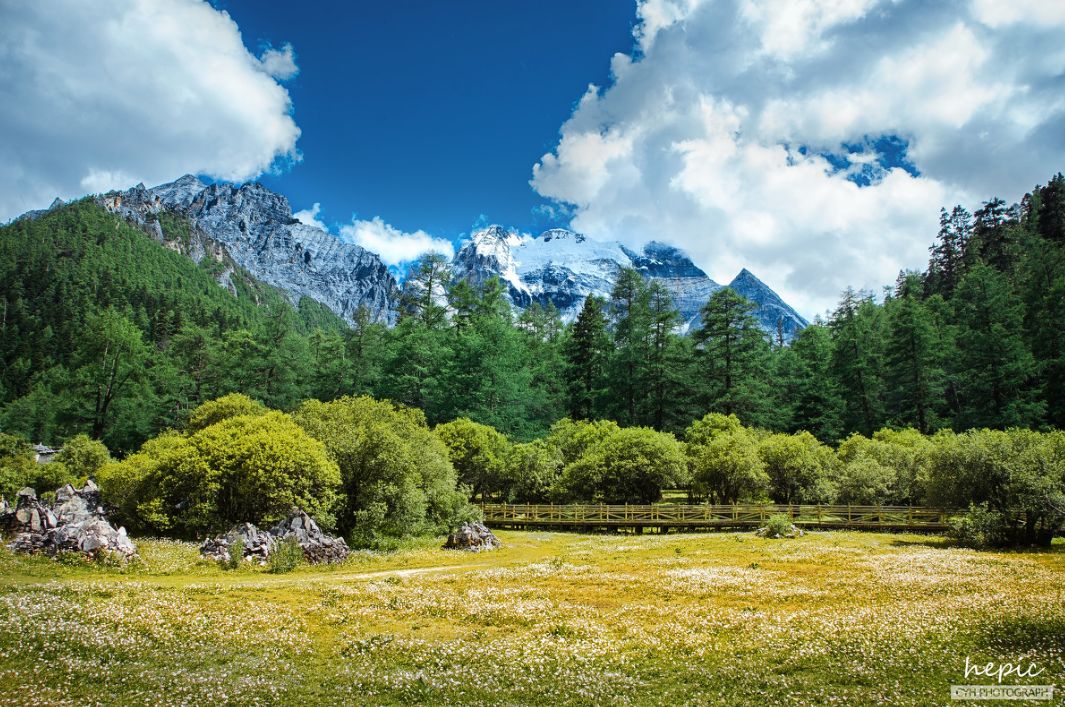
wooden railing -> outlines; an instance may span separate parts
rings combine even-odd
[[[945,530],[951,511],[937,508],[900,506],[814,505],[708,505],[657,504],[647,505],[577,505],[481,504],[486,524],[492,527],[618,527],[699,528],[758,527],[764,525],[771,515],[787,514],[796,525],[813,527]]]

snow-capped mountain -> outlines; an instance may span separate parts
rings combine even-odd
[[[608,298],[621,269],[634,268],[650,280],[658,281],[670,291],[681,314],[685,331],[697,327],[700,322],[700,310],[710,296],[722,286],[713,281],[679,249],[659,242],[649,242],[640,254],[616,242],[594,240],[565,229],[551,229],[534,238],[515,234],[495,225],[474,233],[458,252],[453,263],[453,277],[478,284],[494,276],[507,284],[512,303],[521,309],[534,302],[553,304],[567,321],[574,319],[589,294]],[[779,320],[786,341],[808,323],[762,282],[745,270],[730,285],[757,305],[755,314],[766,331],[776,335]]]
[[[359,307],[366,307],[375,321],[395,323],[402,293],[397,281],[377,255],[294,218],[288,199],[256,183],[237,185],[221,183],[207,185],[189,174],[178,180],[149,189],[142,185],[98,197],[99,204],[139,225],[168,246],[178,248],[198,262],[206,256],[241,267],[258,280],[283,290],[295,305],[304,296],[322,304],[351,323]],[[700,310],[712,293],[721,288],[676,247],[651,241],[638,253],[617,242],[595,240],[565,229],[550,229],[536,237],[522,236],[495,225],[475,232],[452,260],[452,276],[478,286],[493,276],[505,283],[511,301],[519,310],[535,302],[553,304],[567,321],[573,321],[588,295],[608,297],[622,268],[633,268],[667,287],[681,313],[684,331],[700,324]],[[765,330],[775,336],[779,328],[789,341],[807,322],[756,277],[744,269],[730,285],[757,305],[756,315]],[[165,213],[181,217],[189,223],[189,234],[180,245],[164,232],[160,216]],[[219,275],[220,283],[231,288],[229,268]]]
[[[239,185],[223,184],[205,185],[190,174],[173,182],[148,189],[140,185],[124,192],[113,192],[98,198],[103,206],[141,225],[162,241],[166,240],[158,217],[161,212],[167,211],[187,218],[191,228],[189,256],[198,261],[212,247],[221,247],[229,258],[258,280],[283,290],[295,305],[305,296],[322,304],[347,321],[352,322],[359,307],[366,307],[375,321],[395,323],[399,289],[396,281],[377,255],[356,245],[343,243],[325,231],[302,223],[294,218],[288,199],[256,183]],[[227,272],[219,279],[225,284]]]

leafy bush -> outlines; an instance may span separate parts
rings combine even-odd
[[[244,542],[242,538],[237,538],[234,542],[228,549],[228,559],[222,563],[225,569],[233,570],[238,568],[243,564]]]
[[[933,444],[929,437],[912,428],[900,430],[884,429],[875,432],[871,439],[858,434],[853,434],[841,443],[837,451],[839,461],[846,465],[864,458],[871,459],[890,472],[886,491],[877,502],[903,505],[920,503],[923,498],[923,481],[926,471],[929,453]]]
[[[500,496],[504,493],[506,459],[510,444],[506,437],[490,426],[478,423],[466,418],[460,418],[453,421],[438,425],[433,432],[447,447],[449,458],[458,476],[459,482],[471,488],[472,497],[485,499],[490,495]]]
[[[186,428],[187,432],[193,433],[224,420],[234,417],[265,414],[268,410],[263,404],[237,392],[212,400],[205,402],[191,412]]]
[[[807,431],[794,434],[771,434],[761,441],[758,451],[770,480],[770,497],[776,502],[785,504],[800,503],[822,503],[831,501],[836,492],[830,480],[836,458],[831,449],[822,444]]]
[[[1010,541],[1010,533],[1006,518],[1002,513],[991,511],[984,505],[972,505],[965,514],[950,519],[950,528],[949,535],[960,544],[978,549],[1008,545]]]
[[[101,468],[112,461],[107,447],[102,443],[82,433],[66,441],[54,461],[63,464],[70,476],[79,479],[94,477]]]
[[[688,429],[687,457],[691,474],[693,491],[699,496],[707,496],[715,503],[734,503],[764,499],[769,489],[770,479],[765,470],[765,465],[760,456],[758,442],[754,435],[742,427],[717,428],[712,434],[706,434],[707,428],[697,423]]]
[[[341,476],[335,463],[329,459],[324,446],[301,429],[288,416],[274,411],[261,415],[228,418],[189,435],[168,432],[144,444],[140,451],[123,461],[106,466],[99,471],[101,489],[108,501],[116,507],[123,522],[133,529],[190,537],[224,530],[241,521],[265,525],[281,520],[293,505],[302,508],[327,527],[332,526],[332,513]]]
[[[1001,431],[984,429],[958,434],[943,432],[935,434],[929,455],[926,494],[932,504],[948,507],[986,506],[987,510],[999,514],[1002,519],[1008,544],[1049,545],[1055,532],[1065,523],[1065,432],[1044,433],[1015,429]]]
[[[443,531],[476,515],[476,510],[468,504],[468,490],[457,486],[455,471],[449,459],[447,446],[428,428],[422,411],[367,397],[344,397],[328,403],[306,401],[293,416],[306,432],[323,443],[331,459],[338,465],[342,484],[342,500],[338,520],[340,531],[351,534],[353,545],[374,546],[382,536],[397,537]]]
[[[687,467],[682,446],[671,434],[658,432],[649,428],[631,427],[622,429],[608,436],[587,451],[584,455],[564,469],[559,482],[561,494],[568,500],[613,503],[647,504],[661,500],[662,489],[681,486],[687,483]]]
[[[792,531],[793,521],[787,514],[774,514],[768,518],[766,525],[767,537],[776,538],[784,538],[789,537]]]
[[[65,464],[55,461],[45,464],[38,464],[34,459],[33,447],[24,439],[15,435],[0,433],[0,496],[11,501],[19,490],[25,487],[33,488],[41,495],[50,494],[63,485],[77,480]]]
[[[837,499],[839,503],[862,505],[882,505],[891,501],[891,487],[896,475],[892,470],[882,465],[872,456],[860,456],[842,465],[837,479],[838,495]]]
[[[556,487],[563,468],[562,454],[558,448],[551,445],[545,440],[538,440],[530,443],[512,445],[507,457],[505,474],[511,500],[520,503],[544,503],[552,500],[552,491]]]
[[[288,573],[296,569],[304,560],[304,554],[296,538],[288,537],[276,545],[268,557],[267,563],[269,572],[276,574]]]

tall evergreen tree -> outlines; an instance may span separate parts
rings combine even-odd
[[[944,207],[940,214],[940,229],[935,242],[929,250],[931,255],[925,279],[926,291],[930,294],[940,294],[945,298],[949,298],[964,272],[964,257],[972,232],[971,215],[959,204],[949,214]]]
[[[848,288],[843,295],[828,324],[833,336],[832,373],[837,382],[844,405],[844,428],[849,431],[859,431],[868,436],[883,424],[882,395],[882,319],[880,310],[869,293],[858,293]]]
[[[912,426],[927,434],[940,425],[937,410],[941,407],[944,379],[942,365],[944,359],[943,338],[937,328],[930,312],[917,295],[918,276],[910,274],[896,297],[886,302],[887,334],[885,345],[885,377],[889,415],[894,423],[901,426]]]
[[[647,392],[644,376],[648,358],[651,330],[648,287],[643,277],[635,269],[627,268],[620,272],[613,288],[608,306],[611,332],[613,336],[614,346],[609,359],[610,396],[612,417],[624,426],[637,424],[639,409],[644,407],[643,402]]]
[[[674,332],[680,321],[680,315],[668,290],[660,282],[654,281],[647,288],[647,310],[649,325],[649,337],[647,341],[647,355],[643,362],[641,379],[645,387],[644,409],[640,416],[640,422],[651,424],[656,430],[673,429],[680,430],[694,417],[695,411],[684,405],[685,392],[684,383],[690,359],[690,350]]]
[[[1036,384],[1036,363],[1022,336],[1023,305],[1011,290],[1007,277],[987,265],[976,264],[961,282],[953,299],[958,327],[958,350],[955,363],[960,383],[961,413],[956,423],[957,428],[1027,426],[1037,423],[1042,416],[1044,405],[1039,399]]]
[[[791,432],[808,431],[823,442],[834,443],[843,437],[843,404],[839,389],[830,367],[833,357],[833,339],[828,327],[818,320],[801,330],[789,346],[778,351],[774,368],[777,384],[777,405],[785,417],[782,429]]]
[[[703,381],[703,397],[710,411],[736,415],[749,425],[772,426],[775,416],[768,379],[770,347],[768,339],[753,316],[754,304],[728,287],[716,291],[701,310],[702,326],[694,335],[699,347],[699,358]]]
[[[588,296],[570,332],[564,351],[568,366],[567,379],[569,391],[569,406],[570,416],[575,419],[593,419],[601,414],[606,386],[606,367],[611,346],[603,300],[594,296]]]

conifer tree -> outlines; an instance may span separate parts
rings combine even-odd
[[[976,264],[960,283],[953,300],[959,329],[956,365],[960,385],[961,413],[956,423],[957,428],[1028,426],[1039,422],[1044,409],[1036,384],[1036,363],[1022,336],[1023,305],[1011,290],[1005,275],[986,265]]]
[[[770,345],[767,337],[752,314],[754,307],[752,303],[728,287],[714,293],[701,310],[702,326],[695,334],[695,340],[699,346],[698,356],[703,386],[703,397],[709,411],[736,415],[749,425],[771,426],[775,417],[768,380]]]
[[[568,369],[567,376],[570,416],[575,419],[593,419],[601,414],[606,386],[606,366],[611,345],[608,332],[603,299],[590,295],[586,300],[573,326],[564,350]]]

